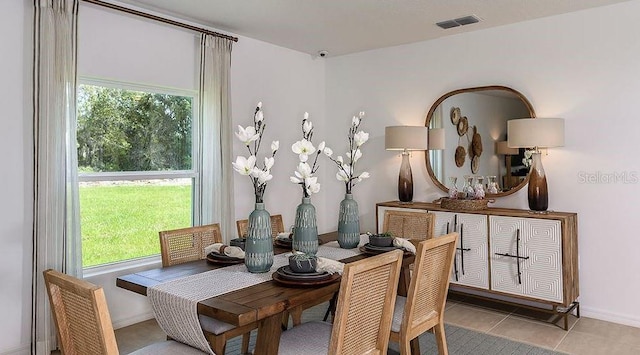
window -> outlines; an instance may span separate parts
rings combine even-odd
[[[78,86],[78,115],[77,136],[83,268],[159,254],[158,231],[192,226],[198,215],[194,208],[198,193],[197,173],[194,169],[194,150],[197,125],[194,119],[195,93],[189,92],[170,91],[160,88],[134,86],[112,82],[95,82],[83,80]]]

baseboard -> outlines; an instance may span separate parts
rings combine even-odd
[[[118,329],[138,323],[154,318],[154,316],[152,312],[145,312],[147,313],[140,314],[115,321],[113,321],[113,325],[114,329]]]
[[[621,324],[640,328],[640,319],[636,318],[628,317],[627,315],[614,313],[607,311],[588,307],[584,307],[581,303],[580,308],[580,312],[581,316]]]
[[[30,353],[30,346],[31,345],[27,344],[20,347],[12,349],[4,350],[0,350],[0,355],[29,355]]]

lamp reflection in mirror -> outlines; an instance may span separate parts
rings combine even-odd
[[[505,191],[510,189],[514,185],[513,182],[511,162],[511,155],[519,155],[519,148],[508,148],[508,141],[496,141],[495,144],[495,155],[505,155],[505,162],[506,172],[504,177],[502,177],[502,186]]]
[[[528,118],[526,119],[509,120],[507,124],[508,136],[508,147],[513,148],[533,148],[531,169],[529,175],[528,197],[529,207],[532,211],[546,211],[548,207],[548,190],[545,172],[542,165],[539,148],[548,148],[562,146],[564,145],[564,120],[560,118]]]
[[[429,131],[427,127],[423,126],[390,126],[385,128],[385,150],[402,150],[402,161],[399,174],[398,183],[398,197],[400,202],[405,203],[411,203],[413,198],[413,181],[411,168],[409,160],[409,151],[416,150],[428,150]]]

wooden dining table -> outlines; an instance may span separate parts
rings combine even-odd
[[[316,300],[326,298],[337,292],[340,286],[339,281],[320,286],[308,287],[294,287],[281,285],[275,281],[271,280],[199,301],[196,312],[237,326],[241,326],[257,322],[258,326],[258,331],[254,354],[277,354],[279,345],[283,312],[299,306],[307,304]],[[182,264],[148,270],[118,277],[115,284],[119,287],[146,296],[148,287],[152,287],[161,283],[227,266],[214,264],[204,260],[200,260]],[[398,291],[400,295],[406,295],[410,279],[409,265],[415,260],[412,254],[403,257],[403,266]],[[321,244],[337,239],[337,231],[319,235],[319,240]],[[363,259],[370,255],[360,254],[339,261],[348,263]],[[278,254],[292,251],[289,249],[274,246],[274,253]]]

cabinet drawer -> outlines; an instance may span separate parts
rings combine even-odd
[[[527,296],[554,302],[563,302],[562,241],[561,221],[555,220],[494,216],[489,217],[490,230],[491,290],[522,296]]]

